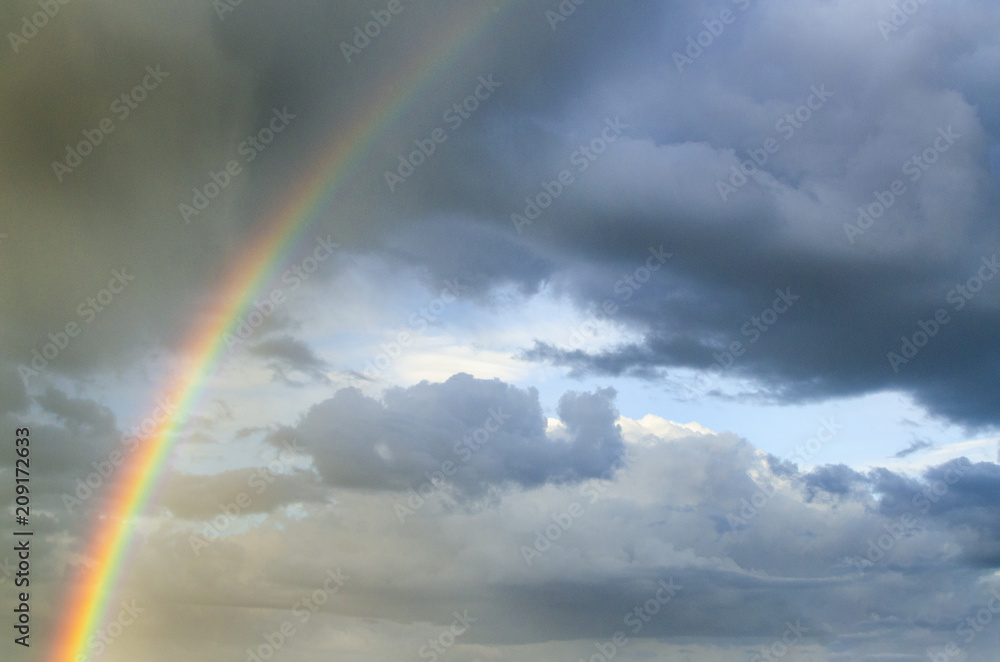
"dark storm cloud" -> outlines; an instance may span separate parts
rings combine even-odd
[[[849,494],[855,486],[864,482],[864,476],[845,465],[826,465],[817,468],[804,476],[805,487],[810,499],[815,496],[816,492],[821,491],[834,495],[843,496]]]
[[[497,380],[481,380],[459,373],[441,384],[423,382],[408,388],[387,389],[381,402],[350,388],[339,390],[334,397],[313,407],[294,428],[271,435],[275,443],[290,436],[299,439],[308,450],[325,481],[337,486],[402,491],[440,480],[453,486],[461,496],[475,498],[508,484],[530,487],[553,481],[578,481],[594,477],[609,469],[623,450],[612,388],[590,393],[565,393],[559,402],[558,415],[566,427],[567,439],[552,438],[546,430],[546,422],[535,389],[522,390]]]
[[[608,84],[640,111],[626,117],[626,138],[590,166],[599,174],[575,173],[581,181],[526,229],[526,239],[542,255],[573,256],[599,269],[611,267],[618,272],[602,284],[582,279],[575,295],[583,307],[611,297],[618,281],[635,273],[648,246],[664,243],[676,254],[664,271],[627,301],[617,317],[644,335],[644,340],[596,353],[566,350],[541,340],[522,356],[565,366],[575,374],[633,375],[661,379],[678,367],[706,370],[719,360],[730,375],[755,379],[770,398],[797,401],[891,389],[910,391],[928,409],[969,425],[993,424],[1000,404],[996,383],[998,316],[996,199],[986,152],[1000,137],[996,116],[978,107],[985,83],[986,60],[973,58],[993,43],[974,15],[995,26],[999,15],[984,3],[965,3],[953,35],[915,31],[907,37],[927,45],[910,50],[903,39],[883,40],[875,27],[879,14],[845,7],[861,24],[815,21],[812,4],[788,9],[765,4],[754,7],[734,33],[680,76],[649,44],[638,59],[648,66],[638,73],[621,66]],[[729,182],[732,169],[771,138],[779,145],[758,176],[722,200],[715,182]],[[887,213],[858,235],[847,235],[843,225],[857,222],[857,207],[873,204],[896,178],[905,185]],[[776,319],[769,311],[777,289],[788,289],[800,299]],[[614,106],[593,104],[592,132]],[[795,122],[794,113],[808,103],[818,107],[805,122]],[[580,140],[565,139],[561,152],[568,157]],[[525,204],[514,199],[499,224]],[[739,342],[740,357],[725,356],[732,342]],[[947,322],[933,322],[938,309],[947,314]],[[591,99],[585,90],[575,90],[576,99]],[[932,21],[938,10],[929,8],[924,18]],[[831,48],[846,57],[828,57]]]
[[[556,271],[555,264],[558,256],[544,256],[531,246],[518,241],[503,229],[480,225],[468,217],[447,220],[435,219],[413,224],[386,238],[386,253],[401,264],[423,267],[433,265],[433,275],[427,278],[429,288],[439,287],[442,280],[454,280],[470,290],[462,295],[482,301],[488,301],[488,295],[499,286],[513,283],[525,295],[536,294],[542,282]],[[440,277],[435,283],[434,276]]]
[[[954,539],[961,549],[961,561],[969,567],[993,567],[1000,564],[1000,518],[993,506],[1000,492],[1000,466],[984,462],[972,463],[965,457],[926,469],[920,477],[911,477],[883,468],[873,470],[864,476],[845,467],[823,466],[805,476],[805,484],[811,489],[819,483],[824,491],[846,495],[856,486],[862,486],[878,496],[878,503],[873,505],[879,514],[896,522],[907,516],[912,517],[918,530],[926,531],[935,536],[945,533]],[[940,555],[940,551],[928,547],[926,561],[943,562],[946,557]]]
[[[71,398],[61,391],[49,387],[43,394],[34,399],[45,410],[58,416],[67,427],[72,430],[85,426],[97,432],[106,434],[116,432],[116,418],[111,410],[89,399]]]
[[[664,245],[675,255],[648,285],[633,290],[616,316],[643,339],[596,354],[561,350],[542,339],[523,356],[568,367],[572,372],[662,378],[677,368],[709,369],[721,355],[730,375],[751,378],[771,398],[794,401],[891,389],[907,390],[931,410],[968,425],[991,424],[1000,403],[995,389],[999,292],[989,267],[998,243],[996,189],[987,154],[1000,139],[999,117],[981,102],[996,92],[990,66],[995,7],[970,0],[952,9],[950,31],[911,30],[882,39],[878,7],[844,6],[828,21],[816,21],[814,2],[787,8],[754,3],[683,73],[672,58],[707,19],[700,5],[586,5],[553,30],[540,8],[523,5],[499,12],[475,53],[456,62],[448,77],[408,99],[406,120],[386,124],[320,221],[352,250],[371,253],[391,267],[423,265],[434,282],[462,275],[481,301],[491,288],[513,283],[527,296],[549,283],[587,309],[618,293],[620,281],[636,274],[649,247]],[[6,361],[23,365],[51,333],[78,319],[78,306],[102,287],[112,269],[130,268],[136,281],[51,364],[55,372],[90,369],[132,359],[150,336],[170,345],[194,320],[226,260],[273,196],[302,177],[321,138],[358,120],[376,81],[455,17],[448,8],[410,6],[350,63],[337,45],[378,6],[263,5],[241,6],[220,22],[208,6],[185,9],[144,6],[160,23],[97,5],[69,6],[0,79],[12,106],[0,130],[15,138],[4,162],[15,200],[31,194],[30,224],[7,229],[8,282],[20,283],[0,299],[5,311],[28,299],[39,303],[12,316]],[[288,130],[189,226],[176,216],[178,203],[222,166],[275,107],[297,115]],[[50,164],[144,74],[144,62],[171,73],[62,185],[53,175]],[[502,83],[394,195],[385,189],[383,175],[486,75]],[[563,169],[574,178],[521,234],[511,221]],[[867,231],[848,237],[843,228],[896,180],[906,187]],[[744,185],[732,171],[770,140],[779,147]],[[940,308],[950,317],[914,357],[907,346]],[[772,325],[761,321],[779,288],[801,298]],[[41,76],[72,54],[83,74]],[[609,121],[624,128],[614,141],[585,152],[605,132]],[[470,25],[494,10],[487,2],[464,7]],[[932,24],[943,10],[929,5],[919,18]],[[502,48],[510,31],[518,33],[519,49]],[[733,342],[741,342],[741,357],[724,356]],[[89,49],[96,32],[110,49]],[[370,222],[346,222],[359,209]],[[63,243],[88,249],[64,254]],[[721,196],[717,181],[737,189]],[[977,288],[980,269],[992,278]]]
[[[454,273],[462,244],[473,246],[475,280],[486,285],[514,281],[526,292],[573,277],[563,288],[585,309],[616,296],[616,285],[639,270],[648,247],[664,244],[675,254],[665,270],[623,302],[617,318],[643,335],[643,340],[598,353],[564,350],[542,339],[522,356],[567,367],[573,374],[624,375],[661,379],[680,367],[708,370],[737,341],[741,352],[726,374],[755,379],[766,396],[788,402],[893,389],[911,392],[928,409],[970,426],[993,424],[1000,400],[993,384],[1000,351],[991,340],[1000,330],[995,253],[1000,250],[995,185],[986,152],[1000,139],[997,117],[978,103],[987,88],[992,35],[981,26],[998,24],[993,6],[968,1],[953,13],[954,33],[919,30],[885,40],[879,33],[877,7],[845,6],[832,21],[816,21],[813,3],[790,8],[756,3],[688,70],[679,75],[668,55],[702,26],[695,6],[682,13],[673,6],[645,19],[663,32],[656,38],[619,40],[614,53],[602,51],[605,37],[621,29],[619,8],[593,5],[557,30],[561,55],[536,71],[534,83],[510,82],[503,93],[520,98],[533,90],[539,107],[521,114],[501,105],[488,109],[411,181],[403,195],[409,209],[453,209],[466,226],[462,233],[425,223],[410,253],[444,278]],[[566,168],[575,179],[520,235],[510,218]],[[627,126],[622,137],[582,168],[571,159],[616,116]],[[716,182],[730,184],[733,168],[760,152],[770,138],[778,148],[755,175],[723,198]],[[906,188],[868,229],[844,231],[897,180]],[[799,297],[792,309],[774,319],[768,311],[779,289]],[[478,224],[507,230],[511,240],[478,244],[465,240],[479,232],[485,242],[495,230],[475,230]],[[595,44],[575,40],[591,19],[606,25]],[[593,78],[579,73],[596,62],[595,51],[604,54]],[[943,9],[921,8],[922,19],[933,22]],[[490,176],[469,176],[478,162]],[[949,321],[930,325],[939,309]]]

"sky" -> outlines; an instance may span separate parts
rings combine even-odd
[[[298,0],[10,0],[0,10],[0,362],[1,611],[30,603],[30,646],[7,623],[0,644],[3,660],[49,661],[81,575],[101,561],[92,554],[94,533],[120,510],[115,487],[135,478],[151,486],[150,501],[124,523],[134,538],[81,662],[405,660],[440,662],[995,660],[1000,641],[1000,150],[1000,8],[986,0],[620,0],[388,0],[337,2]],[[16,437],[30,428],[31,585],[17,584]],[[287,242],[267,244],[235,317],[229,285],[275,223],[290,227]],[[136,458],[158,420],[175,426],[163,471],[144,476]],[[192,350],[196,329],[225,327],[211,361]],[[199,378],[204,386],[183,406],[167,386]]]

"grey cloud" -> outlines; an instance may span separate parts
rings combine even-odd
[[[560,401],[559,414],[567,429],[568,440],[554,439],[546,432],[546,423],[535,389],[523,390],[496,380],[481,380],[460,373],[439,384],[423,382],[408,388],[390,388],[379,402],[351,388],[339,390],[332,398],[313,407],[294,428],[271,436],[274,441],[292,436],[300,440],[313,456],[316,467],[327,482],[346,487],[396,491],[419,487],[438,476],[464,497],[480,497],[509,483],[529,487],[552,481],[578,481],[599,475],[610,468],[623,449],[612,388],[590,393],[566,393]],[[443,470],[453,474],[445,479]]]
[[[23,381],[12,366],[0,366],[0,416],[8,413],[23,412],[27,407],[29,402]]]
[[[999,141],[1000,116],[990,110],[989,41],[979,29],[999,22],[990,4],[968,0],[955,8],[954,31],[907,30],[907,38],[880,39],[877,9],[857,2],[839,7],[829,21],[814,21],[815,3],[786,7],[754,4],[682,75],[670,57],[705,20],[703,5],[584,6],[554,32],[536,7],[507,8],[490,28],[498,35],[516,31],[520,48],[512,53],[499,37],[454,65],[446,84],[408,99],[406,120],[383,126],[334,203],[319,212],[323,231],[334,231],[346,250],[375,257],[392,274],[419,264],[431,283],[462,276],[476,302],[490,302],[490,291],[513,284],[526,297],[554,284],[584,310],[616,296],[616,282],[639,265],[649,246],[667,245],[675,256],[649,284],[623,302],[617,318],[643,340],[595,354],[558,350],[543,337],[520,356],[564,366],[574,375],[598,374],[659,380],[676,368],[708,369],[731,341],[747,346],[728,374],[751,379],[768,399],[791,402],[893,389],[909,392],[926,408],[969,426],[990,426],[998,406],[994,382],[997,289],[990,284],[960,311],[947,302],[948,292],[972,276],[998,240],[988,150]],[[56,372],[102,369],[135,356],[145,337],[172,348],[197,307],[187,296],[212,281],[219,255],[248,233],[271,198],[306,172],[319,137],[351,125],[370,86],[455,13],[445,6],[411,6],[351,64],[335,46],[379,4],[299,8],[263,3],[218,20],[209,7],[174,12],[153,48],[131,14],[117,16],[109,53],[89,52],[87,85],[36,74],[65,53],[52,45],[35,50],[31,66],[0,81],[19,103],[0,130],[16,137],[7,164],[16,186],[50,202],[32,207],[31,231],[14,227],[4,247],[20,246],[5,267],[33,277],[18,279],[17,299],[44,301],[31,316],[17,315],[5,358],[22,364],[46,333],[77,319],[75,309],[112,269],[126,264],[136,272],[134,287],[52,364]],[[136,73],[120,62],[160,61],[174,74],[126,127],[136,135],[130,148],[115,133],[67,186],[55,187],[49,163]],[[176,218],[177,202],[229,158],[237,146],[278,105],[298,113],[294,130],[263,153],[236,185],[189,228]],[[382,173],[440,121],[442,110],[465,95],[477,76],[492,73],[504,84],[394,196],[385,191]],[[895,178],[904,179],[908,191],[853,245],[842,227]],[[576,181],[521,235],[510,216],[565,167]],[[724,202],[714,184],[771,136],[781,145],[754,178]],[[941,307],[954,317],[919,354],[894,373],[886,357]],[[770,304],[775,289],[789,287],[802,298],[754,343],[743,329]],[[628,126],[623,135],[584,170],[570,159],[615,116]],[[901,169],[949,126],[959,137],[915,183]],[[786,139],[777,123],[807,100],[815,86],[834,94]],[[55,237],[90,248],[86,259],[61,260],[57,274],[39,271]],[[87,41],[92,23],[60,21],[43,37]],[[112,10],[91,5],[65,9],[97,20]],[[463,8],[473,20],[494,8],[480,2]],[[124,179],[134,184],[109,191],[102,182]],[[924,6],[920,20],[933,20],[940,10]],[[157,166],[130,157],[156,152]],[[194,50],[180,35],[202,34]],[[121,239],[129,239],[129,260],[122,262]],[[109,342],[97,326],[122,335]],[[146,2],[150,15],[168,10]]]
[[[832,495],[844,496],[850,493],[855,486],[865,482],[865,476],[843,464],[837,465],[825,465],[817,468],[804,476],[804,482],[810,501],[819,490]]]
[[[926,448],[931,448],[935,445],[931,441],[924,439],[914,439],[909,446],[901,450],[894,454],[894,457],[899,458],[906,457]]]
[[[749,655],[779,639],[790,621],[806,629],[801,644],[835,649],[855,657],[918,654],[953,637],[957,620],[985,604],[981,583],[989,546],[969,531],[997,526],[996,509],[986,509],[998,467],[961,461],[932,468],[921,481],[883,470],[865,475],[834,465],[807,473],[770,473],[767,458],[738,436],[701,434],[629,448],[636,460],[609,480],[536,484],[510,490],[503,499],[480,511],[429,507],[421,511],[422,526],[399,526],[391,506],[400,496],[378,489],[341,489],[344,507],[332,512],[306,503],[308,515],[301,523],[285,518],[265,524],[263,530],[228,537],[216,552],[228,558],[241,549],[240,561],[224,571],[227,580],[183,589],[223,604],[282,606],[282,600],[335,562],[352,577],[341,598],[324,608],[331,617],[383,617],[388,624],[448,623],[454,609],[465,610],[480,620],[465,636],[467,645],[528,647],[554,641],[605,640],[621,629],[636,647],[665,638],[696,650],[710,642]],[[276,576],[270,571],[252,576],[253,591],[231,579],[239,568],[253,567],[257,544],[271,535],[270,526],[311,555]],[[427,431],[404,412],[439,408],[434,389],[413,387],[397,391],[385,404],[356,397],[349,402],[369,421],[379,411],[405,429]],[[869,544],[897,523],[904,508],[911,509],[920,525],[895,542],[880,560],[858,573],[851,559],[864,557]],[[583,513],[528,567],[519,551],[575,502]],[[913,492],[944,477],[949,468],[966,472],[934,509],[925,515],[912,508]],[[719,530],[716,519],[766,487],[769,498],[743,526]],[[568,429],[575,412],[607,409],[609,395],[580,394],[564,406]],[[635,616],[667,580],[680,590],[654,614]],[[474,387],[460,377],[450,388],[461,386],[473,403],[500,385]],[[164,533],[153,545],[184,544],[184,535]],[[837,494],[837,502],[810,498],[810,486]],[[968,651],[984,660],[989,641],[975,641]],[[192,572],[179,557],[174,575],[192,581]],[[960,559],[942,552],[950,547],[963,550]],[[949,525],[953,514],[976,518]],[[391,551],[406,548],[403,559]]]
[[[304,342],[298,339],[286,335],[278,337],[265,339],[249,348],[250,354],[267,360],[269,365],[275,376],[289,382],[285,372],[289,370],[304,373],[314,380],[325,382],[329,380],[326,374],[329,370],[329,365],[321,358]]]
[[[638,266],[648,246],[666,243],[675,255],[665,270],[623,304],[618,319],[645,337],[642,341],[594,354],[560,350],[542,338],[520,356],[566,367],[572,373],[661,379],[674,368],[708,369],[728,343],[740,340],[747,349],[728,374],[754,379],[769,398],[791,402],[893,389],[911,392],[923,406],[969,426],[991,425],[997,406],[995,390],[983,387],[994,379],[996,319],[991,313],[1000,291],[986,288],[960,311],[946,297],[974,274],[998,243],[995,225],[987,221],[996,211],[986,152],[999,130],[994,113],[982,109],[985,64],[969,65],[963,58],[977,47],[976,27],[962,22],[961,36],[912,32],[929,50],[909,51],[900,40],[857,40],[858,22],[879,20],[875,9],[845,5],[835,21],[818,25],[811,6],[790,10],[762,5],[740,13],[739,36],[721,40],[692,70],[678,77],[665,63],[637,71],[632,61],[662,62],[662,41],[632,41],[630,65],[612,59],[604,63],[600,84],[616,88],[636,112],[626,114],[580,84],[576,98],[592,101],[588,119],[550,109],[546,127],[491,116],[480,147],[451,167],[445,156],[427,174],[439,182],[468,181],[459,171],[478,158],[499,172],[476,186],[477,200],[499,201],[491,212],[467,202],[468,224],[504,228],[538,257],[537,268],[525,269],[519,261],[484,260],[479,278],[498,284],[516,278],[525,293],[575,270],[597,274],[620,271],[608,280],[579,276],[570,291],[583,310],[613,297],[617,278]],[[574,172],[578,182],[519,236],[509,221],[543,178],[552,179],[591,130],[598,130],[604,117],[619,114],[629,126],[625,137],[584,172]],[[714,185],[771,136],[781,148],[762,168],[766,171],[723,203]],[[908,189],[874,227],[851,244],[842,227],[897,177]],[[950,322],[919,354],[895,373],[886,357],[941,307],[953,314]],[[752,344],[744,327],[770,305],[774,289],[789,287],[803,298]],[[787,141],[774,126],[821,85],[834,95]],[[959,137],[915,183],[902,168],[948,130]],[[489,139],[494,134],[535,153],[534,166],[503,162],[504,150]],[[666,41],[679,44],[701,21],[668,21],[675,8],[664,9],[659,19],[670,26]],[[430,226],[423,242],[442,245],[454,235]],[[968,12],[985,10],[991,25],[997,16],[975,2],[962,5]],[[783,73],[763,82],[757,72],[771,66]],[[558,86],[553,73],[542,72],[539,87]],[[728,69],[710,63],[730,55],[738,65]],[[941,53],[943,67],[929,66],[930,53]],[[514,257],[525,253],[499,244],[496,249]],[[788,28],[774,33],[769,18]],[[432,262],[453,268],[453,257]],[[887,62],[884,67],[869,67],[871,59]],[[846,57],[829,57],[831,47]]]
[[[228,471],[208,477],[197,475],[176,475],[171,477],[164,491],[164,496],[161,503],[175,516],[192,520],[210,520],[235,504],[239,514],[268,513],[286,505],[303,502],[312,503],[325,503],[327,494],[314,472],[282,467],[280,462],[260,467]]]
[[[34,398],[43,409],[56,415],[73,431],[84,425],[96,432],[107,434],[116,432],[116,417],[110,409],[89,399],[71,398],[61,391],[49,387],[44,393]]]

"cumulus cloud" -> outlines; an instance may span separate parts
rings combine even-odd
[[[497,380],[483,380],[459,373],[442,383],[423,382],[408,388],[387,389],[381,402],[351,388],[339,390],[333,397],[312,407],[295,427],[273,434],[272,442],[295,437],[307,448],[324,480],[332,485],[383,490],[406,491],[428,482],[447,481],[461,497],[478,498],[509,483],[530,488],[549,482],[578,481],[597,476],[608,469],[623,450],[613,388],[590,393],[565,393],[557,409],[563,426],[557,437],[550,434],[535,389],[521,389]]]

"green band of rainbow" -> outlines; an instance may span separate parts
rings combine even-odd
[[[115,596],[136,536],[131,523],[145,512],[171,455],[179,425],[198,402],[212,369],[227,352],[223,337],[238,324],[253,299],[280,273],[283,261],[315,219],[316,211],[332,197],[372,142],[398,119],[417,93],[461,54],[500,13],[496,10],[492,15],[480,9],[472,21],[468,12],[455,11],[441,28],[442,38],[429,46],[419,57],[401,64],[397,75],[381,87],[375,101],[345,133],[331,134],[305,179],[260,224],[261,230],[218,286],[224,306],[191,331],[184,354],[192,358],[191,367],[162,391],[163,398],[178,405],[172,417],[157,428],[135,453],[127,478],[113,488],[114,511],[100,521],[85,554],[92,562],[70,589],[69,603],[53,642],[48,662],[75,662],[86,659],[89,639],[106,621],[109,604]],[[522,0],[516,0],[499,5],[505,12]]]

